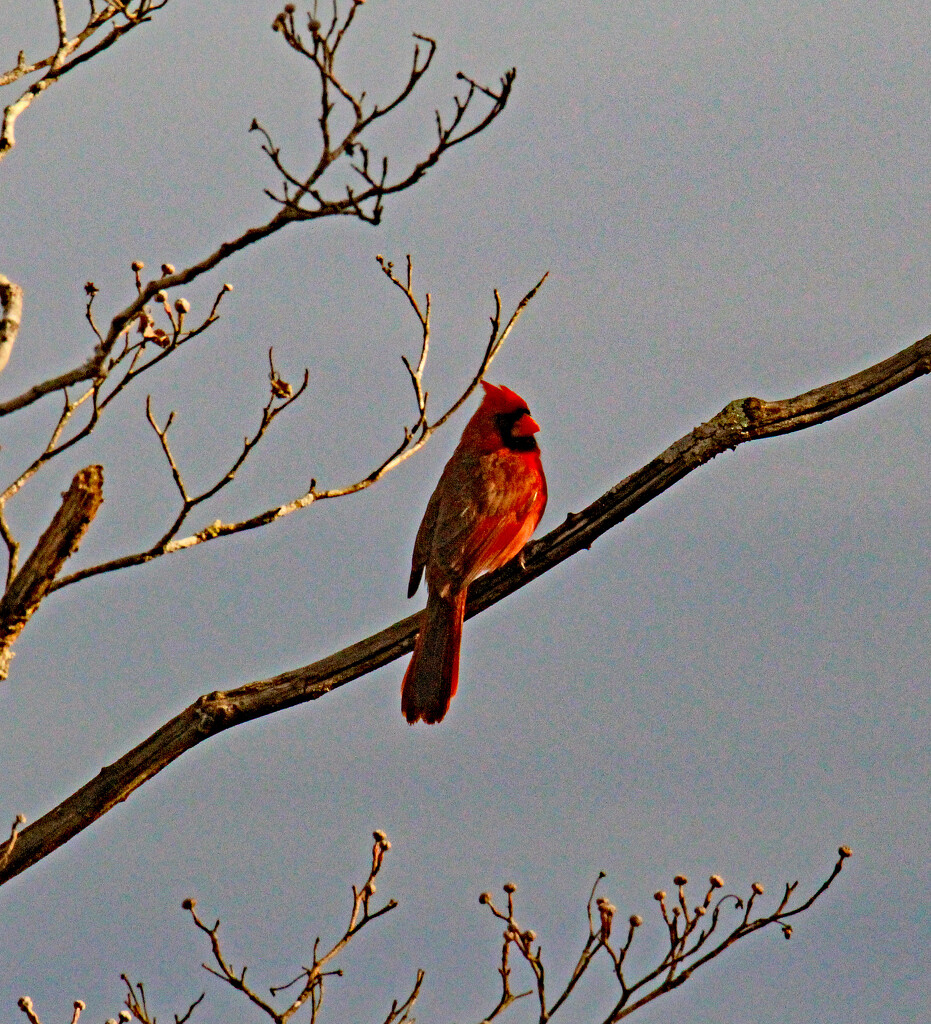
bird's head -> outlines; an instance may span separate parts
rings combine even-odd
[[[487,423],[493,425],[505,447],[517,451],[539,451],[534,435],[540,430],[540,426],[530,414],[526,402],[514,391],[502,385],[494,385],[483,380],[481,383],[485,393],[483,401],[477,414]]]

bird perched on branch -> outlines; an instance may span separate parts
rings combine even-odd
[[[535,434],[540,430],[523,399],[512,390],[481,381],[485,394],[480,406],[468,424],[431,497],[415,541],[408,594],[413,597],[425,572],[429,595],[415,647],[402,686],[402,712],[409,723],[437,723],[443,720],[457,688],[461,634],[468,587],[480,574],[494,570],[518,555],[535,531],[546,507],[547,489]]]

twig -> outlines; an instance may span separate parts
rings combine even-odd
[[[204,969],[243,995],[276,1024],[285,1024],[309,1001],[311,1008],[311,1021],[315,1021],[322,1002],[326,979],[343,972],[328,967],[358,934],[373,921],[397,907],[396,901],[390,900],[378,909],[373,909],[371,903],[376,891],[376,882],[391,844],[384,832],[378,830],[373,833],[372,859],[368,875],[361,888],[352,887],[353,899],[348,925],[343,933],[327,951],[321,954],[319,937],[314,944],[311,964],[290,981],[270,988],[272,998],[300,983],[300,990],[285,1007],[279,1008],[259,994],[246,979],[248,967],[235,968],[224,953],[220,937],[220,920],[211,925],[198,916],[196,899],[186,898],[182,905],[190,914],[195,926],[209,938],[212,962],[202,964]],[[145,992],[142,983],[132,984],[124,974],[123,980],[127,987],[127,1007],[142,1024],[157,1024],[146,1005]],[[400,1024],[410,1019],[409,1014],[419,994],[424,975],[419,970],[412,990],[402,1004],[395,999],[384,1024]],[[202,994],[182,1017],[175,1016],[175,1024],[183,1024],[203,998]]]
[[[654,968],[635,981],[625,979],[623,963],[636,931],[644,921],[638,914],[631,915],[625,945],[615,953],[610,941],[615,908],[605,897],[598,898],[599,921],[597,927],[593,921],[591,909],[597,886],[605,876],[601,872],[593,887],[587,906],[589,933],[577,962],[563,990],[552,1002],[548,1002],[541,946],[532,947],[537,935],[531,930],[522,930],[515,917],[514,902],[515,886],[510,882],[503,887],[507,897],[507,911],[496,908],[489,892],[480,895],[480,903],[487,905],[495,917],[506,922],[501,970],[504,990],[498,1005],[482,1024],[493,1019],[518,997],[511,994],[508,981],[507,952],[512,945],[530,967],[536,980],[540,1024],[546,1024],[565,1003],[599,951],[604,949],[611,961],[615,978],[622,994],[604,1020],[604,1024],[613,1024],[648,1003],[680,986],[700,967],[714,959],[739,940],[773,924],[781,927],[786,938],[793,934],[787,919],[806,911],[833,883],[851,853],[849,847],[841,846],[832,873],[807,900],[791,910],[786,908],[799,883],[787,883],[782,900],[773,913],[755,918],[751,917],[754,901],[763,894],[763,886],[754,883],[741,921],[700,958],[696,953],[717,930],[722,906],[733,900],[735,910],[744,909],[744,901],[733,895],[720,898],[714,908],[710,924],[702,931],[692,946],[686,950],[686,941],[705,919],[716,892],[724,884],[718,875],[712,875],[704,900],[690,911],[686,896],[687,878],[678,875],[674,880],[678,888],[678,902],[668,911],[664,890],[654,894],[669,935],[669,949]],[[631,1002],[631,997],[641,989],[648,989],[638,1000]]]
[[[7,841],[0,852],[0,871],[6,866],[15,847],[17,837],[19,830],[26,821],[26,816],[20,813],[15,817],[11,826],[9,837]]]
[[[123,1011],[120,1016],[129,1019],[133,1017],[142,1024],[157,1024],[157,1017],[149,1011],[143,982],[133,984],[124,972],[120,978],[125,984],[127,991],[125,1002],[128,1012]],[[204,1000],[206,993],[202,992],[190,1005],[182,1015],[174,1014],[174,1024],[185,1024],[190,1018],[197,1006]]]
[[[26,996],[19,998],[17,1005],[27,1018],[31,1024],[43,1024],[36,1013],[31,999]]]
[[[63,0],[53,0],[57,26],[58,44],[54,53],[36,62],[27,63],[24,52],[20,52],[15,68],[0,74],[0,87],[9,84],[24,76],[48,68],[46,74],[33,83],[13,102],[6,107],[0,125],[0,161],[15,147],[15,128],[17,120],[42,93],[77,66],[108,48],[130,30],[150,20],[153,13],[165,6],[168,0],[138,0],[135,7],[123,0],[112,0],[99,12],[91,5],[90,15],[83,29],[74,37],[68,38]],[[82,53],[76,53],[84,43],[106,25],[112,22],[111,31],[100,42]],[[126,18],[124,22],[115,22],[118,17]]]

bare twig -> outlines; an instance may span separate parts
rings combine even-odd
[[[18,560],[20,545],[13,535],[6,518],[5,501],[0,501],[0,536],[7,548],[8,554],[8,563],[4,591],[8,589],[18,567]]]
[[[130,343],[127,330],[122,350],[108,360],[91,386],[72,400],[66,387],[62,389],[64,404],[45,447],[33,460],[0,494],[0,535],[8,551],[7,587],[16,571],[19,545],[13,536],[6,518],[6,505],[43,467],[87,437],[93,432],[102,414],[133,380],[210,327],[219,317],[218,310],[222,298],[233,287],[225,283],[218,293],[207,316],[195,327],[184,330],[184,322],[189,306],[185,299],[177,299],[174,311],[168,305],[167,296],[163,296],[163,304],[173,326],[171,335],[158,326],[146,307],[137,320],[137,341]],[[67,439],[61,440],[77,412],[89,400],[91,404],[90,413],[85,423]],[[92,305],[97,292],[96,286],[90,281],[84,288],[88,295],[87,318],[96,331],[92,313]],[[137,276],[144,265],[135,261],[133,268]]]
[[[315,1021],[322,1002],[326,978],[343,973],[329,966],[358,934],[374,920],[388,913],[398,905],[392,899],[377,909],[373,909],[371,903],[376,891],[376,880],[391,844],[384,832],[378,830],[373,835],[372,859],[368,875],[360,888],[353,887],[353,900],[348,924],[343,933],[329,949],[321,954],[319,937],[314,944],[311,963],[290,981],[270,988],[272,998],[300,983],[300,988],[287,1005],[279,1008],[258,993],[246,979],[248,967],[235,968],[224,953],[219,933],[220,921],[208,925],[198,914],[195,900],[190,898],[183,900],[183,907],[189,912],[196,927],[208,936],[213,963],[203,963],[204,969],[243,995],[276,1024],[286,1024],[309,1000],[311,1007],[311,1021]],[[127,1007],[142,1024],[157,1024],[146,1005],[144,988],[140,982],[134,986],[124,974],[122,979],[128,988]],[[419,970],[413,989],[403,1003],[394,1000],[384,1024],[398,1024],[408,1020],[423,981],[423,972]],[[201,1000],[203,995],[191,1005],[184,1017],[175,1017],[176,1024],[183,1024]]]
[[[41,1021],[34,1009],[32,1001],[27,995],[19,999],[17,1005],[27,1018],[31,1024],[41,1024]]]
[[[120,1021],[127,1021],[134,1018],[142,1024],[157,1024],[157,1018],[148,1008],[144,984],[140,982],[133,984],[125,973],[120,976],[127,990],[125,998],[125,1005],[127,1009],[120,1012]],[[197,1006],[204,1000],[206,993],[202,992],[189,1006],[183,1014],[173,1014],[175,1024],[185,1024],[189,1020]]]
[[[25,996],[19,999],[17,1005],[27,1018],[31,1024],[42,1024],[34,1008],[32,1001],[29,997]],[[81,1000],[75,1000],[73,1003],[73,1012],[70,1024],[77,1024],[82,1011],[86,1008],[85,1003]]]
[[[16,815],[11,826],[9,837],[7,841],[0,852],[0,871],[5,867],[15,847],[17,837],[19,830],[26,821],[26,816],[20,813]]]
[[[64,393],[64,405],[45,448],[6,488],[0,495],[0,506],[5,506],[8,501],[16,495],[29,480],[33,477],[50,461],[72,447],[92,432],[99,420],[100,406],[98,401],[99,383],[95,382],[94,385],[73,401],[65,389]],[[62,443],[61,438],[76,411],[88,400],[92,400],[91,412],[87,422],[72,436]]]
[[[931,371],[931,340],[930,336],[855,375],[775,403],[749,398],[730,403],[722,412],[669,447],[664,453],[605,493],[602,497],[529,547],[523,560],[517,559],[470,586],[466,615],[474,616],[579,551],[662,492],[718,454],[752,440],[810,427],[861,407]],[[238,724],[316,699],[404,655],[411,650],[421,617],[414,614],[316,663],[225,692],[207,693],[21,833],[16,849],[0,872],[0,884],[23,871],[73,837],[188,750],[214,735]]]

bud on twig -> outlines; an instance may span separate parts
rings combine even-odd
[[[764,888],[762,884],[758,882],[754,882],[751,887],[753,892],[758,895],[762,895],[764,892]]]
[[[606,898],[600,897],[596,902],[600,917],[600,937],[602,942],[606,942],[610,936],[612,927],[613,919],[616,912],[616,907]]]

